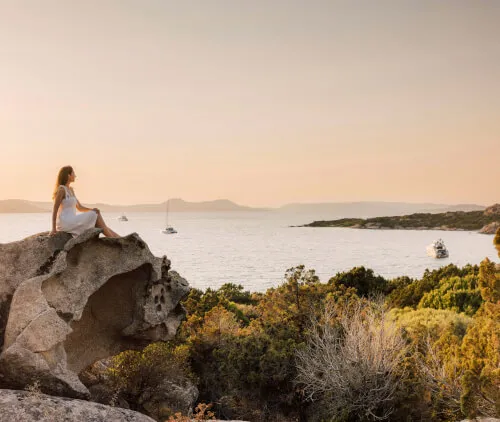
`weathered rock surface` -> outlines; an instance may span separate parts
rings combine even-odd
[[[75,238],[61,232],[52,238],[42,233],[17,242],[0,245],[0,378],[0,388],[23,388],[37,380],[45,393],[88,399],[90,393],[77,376],[82,370],[97,360],[111,356],[125,350],[137,348],[153,341],[168,340],[173,337],[185,313],[179,302],[189,291],[188,283],[174,271],[170,271],[170,263],[166,257],[158,258],[152,255],[144,241],[135,233],[119,239],[99,238],[100,229],[91,229]]]
[[[154,422],[154,420],[143,414],[133,411],[116,407],[107,406],[100,404],[77,399],[73,399],[51,396],[43,394],[17,390],[0,390],[0,422],[72,422],[76,421],[95,422]]]
[[[486,234],[495,234],[500,227],[500,222],[494,222],[484,226],[479,232],[479,233]]]
[[[500,422],[500,419],[496,418],[491,418],[485,417],[487,418],[482,417],[477,418],[472,420],[468,419],[460,421],[462,422]]]

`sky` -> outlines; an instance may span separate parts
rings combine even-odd
[[[0,199],[50,200],[57,172],[64,165],[73,165],[78,178],[73,186],[81,202],[123,204],[164,202],[168,197],[196,201],[226,198],[247,206],[277,206],[292,202],[389,201],[492,204],[500,201],[500,1],[492,0],[376,0],[181,0],[0,0]]]

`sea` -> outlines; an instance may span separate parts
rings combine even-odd
[[[147,243],[152,253],[159,257],[165,255],[171,260],[172,268],[186,278],[192,287],[202,289],[211,288],[215,289],[226,283],[241,284],[246,290],[262,292],[283,282],[286,269],[303,264],[308,269],[314,269],[322,282],[326,282],[337,273],[359,266],[370,268],[377,274],[390,278],[406,275],[415,278],[420,278],[426,269],[436,269],[451,263],[461,266],[468,264],[478,264],[486,257],[495,262],[499,260],[493,245],[493,236],[464,231],[404,230],[371,230],[340,228],[322,228],[294,227],[317,220],[343,218],[340,216],[273,211],[206,212],[170,212],[169,222],[179,233],[167,236],[161,232],[165,225],[165,215],[161,213],[127,213],[128,222],[120,222],[118,213],[102,213],[109,227],[121,235],[137,232]],[[12,242],[50,229],[50,213],[34,214],[0,214],[0,243]],[[443,239],[450,253],[449,259],[435,259],[426,255],[426,246],[438,238]]]

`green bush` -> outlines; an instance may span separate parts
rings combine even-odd
[[[426,270],[422,278],[414,281],[407,285],[402,284],[391,291],[387,299],[387,303],[392,307],[399,308],[411,307],[416,308],[425,294],[437,288],[442,281],[454,277],[477,276],[479,271],[479,266],[467,265],[461,269],[453,264],[449,265],[433,271]]]
[[[470,316],[475,314],[483,302],[478,285],[478,276],[472,275],[468,275],[464,277],[454,276],[440,281],[437,288],[424,294],[417,307],[420,308],[449,309],[459,313],[463,312]]]
[[[360,267],[356,267],[346,272],[337,273],[334,277],[330,278],[328,284],[337,287],[341,285],[356,289],[358,296],[367,297],[371,295],[377,295],[386,293],[389,288],[389,282],[384,278],[380,276],[376,276],[372,270],[362,266]]]

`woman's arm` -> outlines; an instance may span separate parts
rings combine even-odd
[[[56,225],[57,214],[61,203],[63,199],[65,194],[64,189],[60,187],[54,199],[54,204],[52,214],[52,229],[50,233],[50,234],[54,234],[57,232]]]
[[[91,211],[93,210],[89,208],[82,205],[77,198],[77,202],[76,207],[78,211],[83,212]]]
[[[83,212],[94,211],[98,212],[100,211],[96,208],[91,209],[82,205],[79,201],[77,198],[77,200],[76,207],[78,211]],[[73,189],[71,187],[71,190],[72,192],[76,199],[76,196]]]

